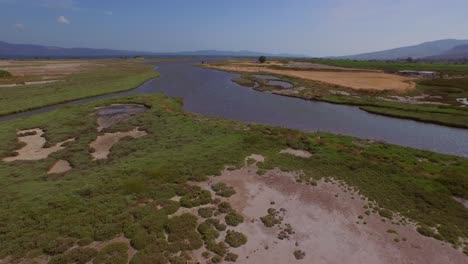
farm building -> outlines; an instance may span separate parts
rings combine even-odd
[[[417,71],[407,70],[403,70],[398,72],[400,75],[413,77],[422,78],[437,78],[441,75],[437,72],[431,71]]]

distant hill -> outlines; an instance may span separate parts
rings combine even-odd
[[[239,57],[253,57],[258,56],[281,57],[307,57],[302,55],[286,54],[276,54],[248,51],[223,51],[211,50],[195,51],[173,52],[146,52],[121,50],[82,48],[67,48],[48,46],[25,44],[14,44],[0,41],[0,58],[22,58],[45,57],[108,57],[131,56],[216,56]]]
[[[141,55],[152,54],[147,52],[144,53],[132,51],[128,51],[105,49],[76,48],[65,48],[49,46],[34,45],[28,44],[13,44],[5,42],[0,42],[0,57],[14,58],[17,57],[78,57],[107,56]]]
[[[338,58],[343,59],[366,60],[393,60],[406,58],[411,57],[416,59],[423,58],[440,55],[456,47],[461,45],[468,44],[468,40],[444,39],[446,40],[440,40],[428,42],[423,43],[418,45],[402,47],[388,50],[367,53],[355,55],[338,57]]]
[[[468,59],[468,44],[463,44],[465,45],[460,45],[453,48],[441,54],[434,56],[427,57],[424,59],[435,60],[455,60]]]

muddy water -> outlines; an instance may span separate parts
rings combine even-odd
[[[157,70],[161,73],[161,77],[147,82],[138,88],[131,91],[96,97],[43,108],[27,112],[0,118],[0,122],[11,120],[53,110],[68,105],[75,105],[106,98],[133,94],[164,93],[170,96],[183,98],[185,110],[209,116],[215,116],[245,122],[250,122],[280,126],[307,131],[323,131],[354,136],[367,139],[380,140],[390,143],[425,150],[468,157],[468,130],[423,123],[414,121],[394,118],[371,114],[361,110],[356,107],[309,101],[266,93],[259,92],[239,86],[230,80],[239,75],[191,66],[195,62],[180,61],[178,62],[165,62],[158,64]]]

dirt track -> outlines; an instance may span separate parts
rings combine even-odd
[[[393,74],[388,74],[380,72],[359,72],[337,71],[285,70],[272,69],[267,67],[251,66],[229,65],[227,66],[212,66],[213,68],[230,71],[241,72],[257,72],[270,73],[289,76],[309,80],[321,82],[327,84],[358,90],[372,90],[381,91],[388,90],[402,92],[410,90],[415,88],[414,78],[410,78]]]

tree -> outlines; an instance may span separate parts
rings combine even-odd
[[[265,63],[267,59],[265,56],[260,56],[258,59],[259,62],[261,63]]]
[[[412,57],[408,57],[406,60],[406,62],[410,63],[414,62],[414,61]]]

